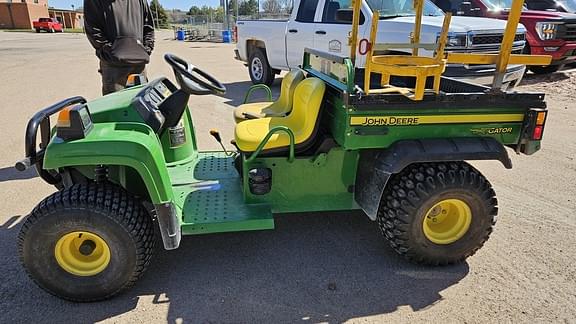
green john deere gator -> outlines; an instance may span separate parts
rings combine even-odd
[[[398,253],[414,263],[441,265],[463,261],[481,247],[491,233],[497,212],[497,201],[490,182],[467,160],[498,160],[508,169],[512,166],[506,147],[523,154],[532,154],[539,149],[547,112],[543,94],[494,92],[485,87],[442,78],[439,94],[426,93],[422,101],[414,101],[401,94],[392,93],[364,95],[356,86],[353,65],[349,59],[307,49],[303,69],[305,76],[295,87],[291,112],[286,116],[247,119],[239,122],[235,130],[236,152],[200,152],[197,148],[192,116],[194,108],[188,109],[189,96],[224,93],[225,87],[210,75],[170,54],[164,57],[173,68],[178,86],[164,77],[88,102],[81,97],[70,98],[42,110],[32,117],[26,131],[26,158],[15,165],[19,171],[34,166],[42,179],[58,188],[57,192],[40,202],[23,224],[19,239],[19,248],[23,265],[33,280],[44,289],[59,297],[76,301],[92,301],[108,298],[133,284],[149,264],[155,244],[154,232],[160,232],[165,250],[178,248],[182,235],[273,229],[275,214],[308,211],[363,210],[368,217],[378,223],[384,237]],[[51,129],[49,117],[58,113],[58,124]],[[41,141],[38,147],[36,138],[39,130]]]

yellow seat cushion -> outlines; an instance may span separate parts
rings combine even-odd
[[[237,124],[238,123],[247,119],[252,119],[245,117],[244,113],[260,118],[266,117],[263,110],[273,104],[273,102],[255,102],[253,103],[249,103],[243,104],[237,107],[234,111],[234,118]]]
[[[287,117],[270,117],[258,119],[247,120],[236,125],[235,132],[235,136],[236,144],[241,151],[246,152],[254,152],[272,128],[279,126],[284,126],[289,128],[293,132],[296,145],[303,143],[308,140],[313,135],[325,90],[325,86],[324,82],[317,78],[308,78],[301,82],[296,88],[294,94],[294,106],[292,112]],[[290,137],[284,132],[278,132],[271,136],[269,140],[264,147],[264,150],[286,147],[290,145]]]
[[[278,100],[272,103],[268,102],[262,103],[263,102],[249,103],[238,106],[234,111],[234,118],[237,123],[249,119],[243,114],[246,113],[256,116],[262,116],[259,118],[268,117],[283,117],[291,112],[293,105],[293,97],[295,89],[300,82],[304,79],[304,73],[300,70],[292,70],[284,76],[281,85],[281,92]]]

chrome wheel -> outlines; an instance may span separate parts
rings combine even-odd
[[[262,80],[263,74],[263,64],[259,57],[254,57],[251,63],[251,72],[253,76],[256,80]]]

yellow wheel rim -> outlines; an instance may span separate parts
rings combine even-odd
[[[427,239],[436,244],[449,244],[458,240],[464,236],[469,229],[472,218],[471,210],[467,203],[458,199],[446,199],[437,203],[431,208],[427,212],[423,222],[423,230]]]
[[[108,265],[110,261],[110,249],[106,242],[99,236],[89,232],[81,231],[77,231],[63,235],[58,241],[56,245],[54,254],[57,261],[61,268],[70,273],[79,276],[93,276],[103,271]]]

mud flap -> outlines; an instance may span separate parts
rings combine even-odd
[[[158,204],[154,205],[156,210],[157,218],[159,225],[164,247],[167,250],[177,249],[181,240],[181,229],[173,203],[165,203],[163,204]]]
[[[365,150],[360,153],[355,188],[355,200],[371,220],[376,220],[378,210],[382,194],[390,177],[399,172],[412,163],[476,160],[498,160],[508,169],[512,169],[512,163],[504,146],[493,138],[457,138],[451,139],[405,140],[396,142],[387,149],[381,149]]]

